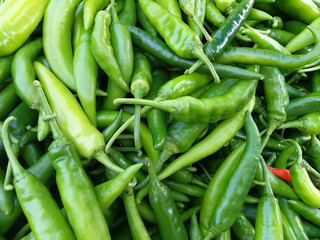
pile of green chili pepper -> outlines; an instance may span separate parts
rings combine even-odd
[[[0,0],[0,240],[46,240],[50,239],[109,240],[159,240],[232,240],[289,240],[320,239],[320,0]]]

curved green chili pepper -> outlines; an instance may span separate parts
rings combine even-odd
[[[37,238],[40,239],[60,238],[65,239],[75,239],[75,238],[71,229],[61,213],[59,208],[46,187],[33,175],[24,170],[17,160],[13,152],[8,135],[8,129],[10,121],[14,120],[14,117],[10,117],[4,122],[4,126],[2,130],[2,135],[7,154],[13,169],[15,180],[14,184],[17,195],[23,211],[27,218],[31,228]]]
[[[314,112],[320,111],[319,105],[320,97],[320,92],[314,92],[304,96],[290,101],[289,105],[286,109],[287,115],[289,117],[302,115]]]
[[[308,220],[314,224],[318,226],[320,226],[320,210],[317,208],[313,208],[309,206],[303,202],[295,200],[288,200],[288,202],[291,207],[292,208],[303,217]]]
[[[87,30],[84,29],[83,18],[83,4],[81,4],[77,10],[76,18],[75,22],[78,23],[79,33],[79,38],[76,45],[74,47],[73,70],[74,79],[78,96],[82,107],[84,111],[93,125],[96,126],[96,90],[98,71],[98,66],[95,60],[91,51],[91,35],[92,31],[91,29]]]
[[[255,236],[255,229],[251,224],[244,214],[241,211],[240,213],[237,217],[234,224],[232,225],[231,229],[235,236],[240,240],[253,240]]]
[[[214,4],[212,1],[206,1],[206,8],[205,15],[205,19],[212,24],[218,27],[222,27],[222,26],[226,19],[224,16],[218,9]]]
[[[71,32],[73,21],[75,11],[81,0],[70,0],[66,1],[50,1],[46,10],[44,18],[43,27],[43,46],[46,58],[49,64],[51,69],[60,80],[68,87],[73,90],[77,90],[76,89],[75,83],[73,75],[73,56],[72,49]]]
[[[198,36],[180,19],[172,15],[165,9],[156,3],[148,0],[140,0],[139,2],[141,7],[143,11],[162,37],[163,37],[168,46],[180,57],[189,58],[197,57],[204,63],[207,65],[217,84],[220,80],[212,64],[203,52],[202,44]],[[179,38],[172,38],[178,31],[179,33]]]
[[[289,222],[286,217],[282,212],[281,210],[281,216],[283,229],[284,239],[293,240],[297,240],[296,236]]]
[[[93,55],[99,65],[108,76],[110,80],[114,82],[121,89],[126,92],[130,92],[128,85],[123,78],[119,65],[114,55],[113,49],[110,40],[110,34],[109,30],[111,22],[111,15],[109,12],[112,5],[110,5],[106,10],[98,12],[95,18],[95,22],[91,38],[91,47]]]
[[[1,212],[6,215],[11,215],[15,208],[14,201],[14,196],[13,191],[6,191],[4,188],[5,173],[1,167],[0,170],[0,212]]]
[[[122,24],[126,25],[130,25],[135,26],[136,24],[136,8],[135,1],[133,0],[125,0],[124,6],[120,14],[119,15],[119,20]]]
[[[193,197],[203,197],[205,192],[205,188],[197,185],[177,182],[170,180],[164,180],[163,182],[169,187],[172,189],[187,195]]]
[[[193,214],[191,218],[190,224],[189,235],[190,240],[199,240],[203,239],[203,238],[199,225],[198,221],[197,216],[196,214]]]
[[[7,87],[0,92],[0,120],[2,120],[8,114],[17,106],[19,102],[19,98],[17,94],[16,93],[14,84],[11,82]]]
[[[320,127],[319,129],[320,123],[320,113],[318,112],[313,112],[315,113],[310,113],[303,116],[295,120],[288,122],[285,123],[279,126],[278,129],[294,128],[298,128],[301,131],[307,134],[319,134],[320,132]]]
[[[156,29],[151,23],[147,17],[144,13],[140,6],[139,2],[136,2],[136,6],[137,16],[139,22],[145,31],[149,33],[152,36],[156,37],[157,35],[157,31]]]
[[[46,138],[50,131],[50,127],[48,122],[46,121],[44,121],[43,117],[41,112],[39,112],[38,122],[37,129],[37,137],[38,141],[42,141]]]
[[[103,9],[109,4],[110,0],[86,0],[84,1],[83,16],[84,26],[86,30],[89,30],[94,24],[94,20],[96,15],[99,11]]]
[[[110,139],[121,125],[121,124],[123,113],[122,109],[121,109],[118,115],[110,125],[101,132],[106,142],[110,140]]]

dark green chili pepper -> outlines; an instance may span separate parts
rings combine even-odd
[[[20,165],[13,152],[8,135],[8,129],[10,121],[14,120],[16,117],[10,117],[4,122],[4,126],[2,130],[2,135],[6,151],[13,169],[15,180],[14,184],[17,195],[23,211],[27,218],[31,228],[37,238],[40,239],[60,238],[65,239],[75,239],[75,238],[71,229],[61,213],[59,208],[46,187],[33,175],[29,173]]]
[[[130,228],[131,234],[134,240],[146,240],[151,239],[145,226],[140,216],[136,205],[133,188],[128,186],[124,192],[124,195],[123,200],[124,198],[124,203],[128,220],[128,223]]]
[[[235,236],[240,240],[253,240],[255,236],[255,229],[251,224],[244,214],[241,211],[240,213],[237,217],[234,224],[232,225],[231,229]]]
[[[154,148],[157,150],[162,150],[166,142],[167,124],[166,118],[167,116],[165,112],[159,109],[153,108],[146,113],[146,117],[148,122],[148,125],[152,135]],[[168,75],[164,71],[159,69],[156,69],[152,71],[152,85],[150,90],[147,96],[146,95],[146,99],[154,99],[157,97],[158,91],[165,83],[168,79]]]
[[[320,111],[319,105],[320,99],[320,92],[315,92],[308,94],[303,97],[291,100],[287,108],[286,107],[287,117],[289,117],[303,115],[314,112]]]
[[[291,99],[299,98],[304,96],[308,94],[307,93],[299,89],[294,86],[287,84],[286,83],[286,87],[288,91],[289,97]]]
[[[156,57],[161,60],[169,66],[182,68],[183,69],[190,68],[195,62],[187,59],[181,58],[170,49],[164,42],[148,33],[134,26],[127,26],[129,30],[134,44],[144,51]],[[263,77],[261,74],[243,69],[228,65],[222,65],[214,63],[212,63],[218,74],[222,78],[226,77],[242,79],[259,79]],[[204,65],[198,69],[199,71],[209,73],[208,68]]]
[[[20,147],[24,147],[29,144],[31,143],[35,143],[37,140],[37,129],[35,128],[31,128],[29,129],[30,126],[28,126],[28,130],[21,136],[20,143]]]
[[[307,134],[319,134],[320,132],[320,113],[318,112],[313,112],[315,113],[310,113],[303,116],[295,120],[287,122],[279,126],[278,129],[295,128],[296,128],[303,132]]]
[[[279,201],[281,211],[285,216],[292,228],[298,240],[308,239],[308,237],[305,231],[300,218],[298,214],[291,208],[287,200],[284,198],[277,196],[277,198]]]
[[[15,87],[13,83],[10,83],[7,87],[0,92],[0,120],[1,120],[6,116],[17,106],[19,102],[19,98],[17,94],[16,95]]]
[[[258,165],[261,146],[260,138],[258,130],[251,116],[250,112],[246,111],[245,116],[245,128],[247,136],[246,146],[236,167],[226,186],[225,186],[218,203],[214,211],[210,222],[209,231],[204,239],[210,239],[218,234],[227,230],[232,226],[242,207],[245,197],[248,193]]]
[[[260,162],[263,167],[264,176],[265,180],[265,185],[263,188],[262,195],[259,202],[257,208],[255,226],[255,239],[284,239],[282,226],[281,213],[277,198],[275,198],[268,178],[268,172],[264,160],[260,157]]]
[[[149,91],[152,84],[152,78],[151,67],[149,63],[147,58],[141,53],[136,51],[134,54],[134,70],[131,82],[130,88],[131,92],[135,99],[141,99],[147,95]],[[141,105],[136,103],[135,108],[135,127],[134,136],[135,146],[137,149],[141,149],[141,144],[139,134],[140,123],[141,113]]]
[[[306,150],[306,156],[308,157],[308,161],[311,165],[313,167],[318,171],[320,171],[320,142],[316,136],[317,135],[312,135],[311,140],[312,141],[307,142],[306,146],[305,144]]]
[[[102,131],[102,136],[103,134],[104,139],[106,142],[109,141],[112,136],[117,130],[120,127],[122,119],[123,113],[122,109],[121,108],[118,115],[110,125]]]
[[[283,46],[285,46],[289,41],[295,37],[295,34],[292,33],[284,30],[282,29],[277,29],[271,28],[273,29],[265,28],[257,28],[264,31],[266,30],[270,31],[268,35],[266,35],[270,37],[279,43]]]
[[[126,26],[120,21],[116,12],[115,7],[112,7],[111,10],[112,19],[112,23],[110,26],[110,38],[115,58],[119,66],[124,82],[129,86],[132,76],[134,64],[134,59],[133,48],[130,33]],[[113,102],[114,99],[120,97],[125,97],[127,92],[118,87],[114,81],[108,81],[107,90],[109,94],[105,99],[102,106],[102,109],[107,110],[115,110],[119,108],[119,105],[114,105]]]
[[[140,0],[139,3],[143,11],[162,37],[163,37],[168,46],[180,57],[189,58],[197,57],[204,63],[207,65],[217,84],[220,80],[212,64],[209,60],[205,55],[202,48],[202,44],[198,36],[180,19],[171,14],[165,9],[156,3],[149,0]],[[171,37],[179,32],[179,38],[173,38]]]
[[[320,228],[303,219],[302,220],[303,228],[305,229],[305,233],[306,232],[308,237],[313,238],[320,237]]]
[[[136,6],[137,16],[139,22],[142,26],[144,30],[152,36],[156,37],[157,36],[157,32],[156,28],[152,25],[150,21],[144,13],[140,6],[139,2],[136,2]]]
[[[102,11],[98,12],[95,18],[95,22],[91,37],[91,47],[93,55],[95,59],[99,65],[108,76],[110,80],[114,82],[121,89],[126,92],[130,92],[128,85],[123,78],[120,68],[119,64],[116,59],[114,55],[113,49],[110,40],[110,34],[109,30],[111,22],[111,14],[109,13],[110,9],[113,5],[109,5],[107,9]]]
[[[176,182],[168,180],[164,180],[166,181],[162,181],[169,187],[177,191],[185,194],[192,197],[203,197],[205,192],[205,188],[192,184],[188,184]]]
[[[157,102],[141,99],[116,99],[114,103],[137,104],[142,104],[158,108],[170,112],[177,121],[189,123],[195,123],[216,122],[222,119],[228,118],[241,109],[247,104],[252,97],[254,93],[257,82],[255,81],[247,82],[249,81],[241,81],[226,93],[215,97],[209,98],[198,99],[187,96],[172,100],[168,100]],[[238,96],[236,100],[234,96]]]
[[[1,84],[5,82],[11,75],[11,68],[12,60],[14,55],[13,54],[5,57],[1,57],[0,60],[0,82]]]
[[[188,236],[182,220],[171,196],[170,191],[166,186],[159,181],[153,167],[150,162],[147,162],[148,169],[150,177],[150,181],[151,185],[150,188],[149,199],[151,206],[153,210],[158,223],[159,231],[163,239],[188,239]]]
[[[320,226],[320,210],[317,208],[313,208],[309,206],[303,202],[295,200],[288,200],[288,202],[293,209],[303,217],[314,224],[318,226]]]
[[[199,240],[203,239],[202,232],[201,232],[197,217],[196,213],[195,215],[194,213],[191,218],[190,224],[189,235],[190,240]]]
[[[20,153],[24,160],[27,164],[29,167],[36,163],[41,157],[43,154],[41,149],[38,144],[32,143],[25,146],[25,147],[21,149],[21,153]]]
[[[76,14],[75,18],[76,18],[75,22],[79,24],[79,38],[76,45],[74,47],[73,70],[74,79],[78,96],[82,107],[84,111],[93,125],[96,126],[96,90],[98,71],[98,66],[92,53],[91,48],[91,39],[92,29],[85,30],[83,20],[83,3],[78,8]]]
[[[284,239],[293,240],[297,240],[296,236],[290,224],[285,215],[281,212],[281,216],[283,229]]]
[[[119,15],[119,19],[122,24],[126,25],[130,25],[135,26],[136,24],[136,8],[135,1],[133,0],[125,0],[124,6],[120,14]]]
[[[0,169],[0,213],[1,211],[4,215],[8,215],[12,214],[15,208],[14,201],[14,195],[13,191],[6,191],[4,188],[5,173],[1,167]]]
[[[316,71],[312,73],[311,81],[312,85],[312,92],[316,92],[320,91],[320,72],[318,71]]]

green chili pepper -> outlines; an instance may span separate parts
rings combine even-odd
[[[103,9],[109,4],[110,0],[85,0],[84,3],[83,17],[85,29],[88,30],[94,25],[94,20],[96,15],[99,11]]]
[[[53,199],[50,193],[47,189],[36,177],[24,170],[17,160],[13,152],[8,135],[8,129],[10,121],[14,120],[14,117],[10,117],[4,122],[4,126],[2,130],[2,135],[7,154],[13,169],[15,180],[14,184],[17,195],[23,211],[27,218],[31,228],[37,238],[39,239],[58,238],[75,239],[75,238],[71,229],[62,215],[58,206]]]
[[[172,189],[173,189],[180,192],[192,197],[203,197],[205,192],[205,188],[192,184],[181,183],[168,180],[164,180],[166,181],[163,181],[166,185]]]
[[[281,212],[281,216],[283,229],[284,239],[293,240],[297,240],[296,236],[290,224],[285,215]]]
[[[69,0],[67,1],[50,1],[46,10],[44,18],[43,27],[43,46],[46,58],[49,64],[51,69],[62,82],[68,87],[73,90],[76,90],[75,83],[73,75],[73,56],[72,49],[71,32],[73,21],[75,11],[81,0]]]
[[[302,219],[302,223],[306,233],[307,233],[307,236],[311,238],[313,237],[315,238],[320,237],[320,228],[314,225],[307,221]]]
[[[193,214],[191,218],[190,224],[189,235],[190,240],[199,240],[203,239],[203,238],[199,225],[198,221],[197,216],[196,214]]]
[[[240,213],[237,217],[235,222],[232,226],[231,229],[235,236],[240,240],[253,240],[255,236],[255,229],[251,224],[244,214],[241,211]]]
[[[123,113],[122,109],[121,108],[118,115],[110,125],[102,131],[102,136],[103,134],[104,139],[106,142],[109,141],[112,136],[117,130],[120,127],[122,119]]]
[[[112,19],[112,23],[110,26],[110,38],[115,58],[119,66],[124,82],[128,85],[130,84],[133,72],[134,64],[134,56],[132,43],[130,33],[128,29],[119,19],[115,10],[115,7],[112,7],[111,11]],[[114,105],[113,102],[114,99],[120,97],[125,97],[127,92],[118,87],[114,81],[108,81],[107,91],[110,95],[104,100],[103,104],[102,109],[107,110],[115,110],[119,108],[119,105]]]
[[[93,125],[96,126],[96,90],[98,71],[98,66],[91,51],[91,37],[92,29],[85,30],[83,20],[83,3],[78,8],[76,14],[75,18],[76,18],[75,22],[79,24],[79,38],[76,45],[74,46],[73,71],[74,79],[78,96],[82,107],[87,116]]]
[[[293,209],[303,217],[308,220],[314,224],[318,226],[320,226],[320,210],[317,208],[313,208],[309,206],[303,202],[295,200],[288,200],[288,202]]]
[[[282,226],[281,213],[277,198],[274,197],[270,183],[268,179],[268,172],[265,163],[261,157],[260,162],[263,167],[265,182],[265,186],[263,187],[263,191],[259,203],[257,207],[255,227],[255,239],[284,239]]]
[[[6,215],[11,215],[15,208],[14,201],[14,196],[13,191],[6,191],[4,188],[5,172],[0,167],[0,212],[1,212]]]
[[[303,116],[295,120],[282,124],[277,128],[280,129],[293,128],[297,128],[301,131],[307,134],[319,134],[320,132],[320,113],[316,112],[314,113],[310,113]]]
[[[17,1],[11,0],[7,0],[0,8],[1,21],[0,28],[0,57],[7,56],[15,51],[28,39],[31,34],[36,28],[39,23],[43,17],[45,11],[50,0],[31,0],[23,0]]]
[[[246,146],[236,167],[226,186],[225,186],[218,203],[214,211],[210,222],[209,231],[204,239],[209,239],[230,228],[233,224],[243,205],[245,197],[249,192],[254,175],[258,166],[261,144],[258,130],[252,118],[250,113],[246,111],[245,116],[245,127],[247,138]],[[238,186],[239,183],[241,187]]]
[[[0,92],[0,119],[2,120],[8,114],[17,106],[19,102],[19,98],[15,91],[15,88],[13,83],[10,83],[7,87]]]
[[[205,19],[212,24],[218,27],[222,27],[222,26],[226,19],[224,16],[218,9],[214,4],[212,1],[206,1],[206,8],[205,15]]]
[[[93,157],[98,159],[106,165],[110,167],[116,172],[120,172],[123,170],[113,164],[103,152],[104,140],[102,135],[91,123],[84,113],[79,104],[72,94],[48,69],[36,61],[34,65],[36,73],[42,84],[51,107],[57,114],[57,121],[61,130],[67,138],[69,138],[75,145],[80,155],[89,158]]]
[[[0,81],[1,85],[4,84],[7,79],[11,76],[11,67],[13,56],[13,54],[5,57],[1,57],[0,60]]]
[[[47,121],[44,121],[43,117],[41,112],[39,112],[38,122],[37,129],[37,137],[38,141],[42,141],[46,138],[50,131],[50,129],[49,125]]]
[[[109,13],[110,9],[113,5],[109,5],[107,9],[103,11],[99,11],[95,18],[95,22],[91,38],[91,49],[94,57],[99,65],[108,76],[110,80],[114,82],[121,89],[126,92],[129,92],[129,88],[128,85],[123,78],[119,65],[114,55],[113,49],[110,40],[110,34],[109,30],[111,22],[111,14]]]
[[[284,30],[282,29],[277,29],[261,28],[257,28],[261,30],[266,30],[270,31],[268,35],[266,36],[268,36],[275,40],[283,46],[285,46],[289,41],[295,37],[295,34],[292,33]]]
[[[202,44],[198,36],[180,19],[172,15],[165,9],[156,3],[148,0],[140,0],[139,2],[141,7],[143,11],[159,33],[164,39],[167,44],[178,56],[186,58],[191,58],[195,57],[200,58],[201,61],[207,65],[216,82],[219,83],[219,77],[215,71],[213,66],[209,60],[203,52],[202,48]],[[171,38],[178,32],[179,30],[179,38]]]
[[[125,0],[125,3],[123,8],[120,14],[119,15],[119,19],[122,24],[126,25],[130,25],[135,26],[136,24],[136,8],[135,1],[131,0]]]
[[[306,150],[306,156],[308,157],[308,161],[318,172],[320,169],[320,142],[316,136],[317,135],[312,135],[311,140],[312,141],[307,142],[306,146],[305,144]]]
[[[137,17],[139,22],[142,26],[144,30],[152,36],[156,37],[157,35],[157,31],[155,27],[153,25],[149,20],[142,10],[139,2],[136,2]]]
[[[43,154],[41,149],[38,144],[32,143],[28,145],[21,149],[21,155],[29,167],[33,165],[40,159]]]
[[[150,177],[150,182],[151,184],[149,198],[150,203],[153,210],[158,223],[159,231],[163,239],[188,239],[187,232],[183,224],[183,222],[173,201],[169,190],[166,186],[159,181],[153,167],[150,162],[147,162],[148,169]]]

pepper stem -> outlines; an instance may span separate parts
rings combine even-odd
[[[260,164],[262,165],[264,178],[265,180],[265,186],[264,188],[265,194],[274,196],[273,195],[272,189],[268,178],[268,171],[264,160],[262,156],[260,156]]]
[[[8,167],[9,169],[11,165],[11,167],[13,171],[14,178],[15,178],[17,182],[18,180],[23,178],[28,174],[26,170],[21,166],[16,156],[16,152],[13,148],[9,139],[9,125],[11,121],[15,121],[17,119],[13,116],[11,116],[6,119],[3,124],[2,133],[2,138],[5,150],[9,160]],[[9,181],[5,182],[4,189],[12,190],[13,186],[9,184],[7,185],[6,185]],[[11,171],[10,170],[6,172],[8,173],[9,171],[9,176]],[[8,180],[9,179],[6,174],[6,179]]]
[[[114,0],[111,0],[111,4],[113,5],[111,8],[111,14],[113,22],[119,22],[119,20],[116,9],[117,5]]]
[[[270,122],[269,122],[266,133],[264,141],[262,143],[261,147],[261,151],[263,150],[267,143],[270,137],[273,132],[279,125],[279,123],[272,121]]]
[[[121,168],[114,164],[108,156],[102,151],[99,151],[94,154],[94,158],[104,165],[105,166],[114,172],[119,174],[125,170]]]
[[[292,128],[297,128],[301,127],[301,123],[299,119],[297,120],[292,121],[285,123],[281,124],[277,129],[281,129]]]
[[[184,74],[187,75],[188,75],[194,72],[201,66],[202,66],[203,62],[201,60],[197,60],[189,69],[185,70]]]
[[[212,39],[210,35],[203,26],[200,22],[197,16],[193,15],[195,16],[192,17],[194,21],[201,31],[208,42],[212,42]]]

